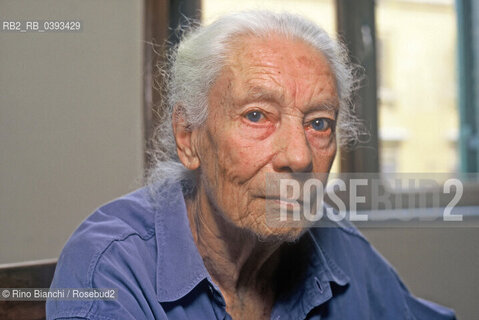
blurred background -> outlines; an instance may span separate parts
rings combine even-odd
[[[161,59],[162,44],[167,40],[174,44],[178,39],[177,26],[185,23],[186,17],[200,19],[207,24],[224,13],[246,9],[266,9],[301,14],[318,23],[334,37],[342,39],[347,45],[353,61],[363,66],[366,77],[359,90],[358,115],[363,118],[371,136],[355,150],[340,152],[333,167],[336,172],[462,173],[479,171],[479,98],[477,94],[479,70],[479,2],[463,0],[273,0],[263,1],[241,0],[103,0],[0,0],[0,22],[38,20],[81,21],[80,32],[17,32],[0,30],[0,265],[36,260],[57,258],[65,242],[81,221],[102,204],[143,185],[143,172],[149,165],[146,153],[161,95],[154,87],[162,84],[155,66]],[[477,319],[479,312],[479,228],[392,228],[361,230],[395,267],[413,293],[456,309],[459,319]],[[479,205],[479,193],[474,204]]]

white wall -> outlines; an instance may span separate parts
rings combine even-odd
[[[81,221],[99,205],[140,185],[143,165],[142,151],[142,1],[120,0],[97,1],[89,0],[43,0],[39,1],[15,0],[1,0],[0,5],[0,20],[81,20],[83,30],[78,33],[22,33],[0,32],[0,263],[57,257],[66,240]]]
[[[475,227],[440,227],[420,228],[416,227],[406,228],[368,228],[361,230],[368,239],[394,267],[400,275],[405,284],[414,295],[452,308],[456,310],[457,319],[476,319],[479,312],[479,307],[477,303],[479,295],[479,230]]]

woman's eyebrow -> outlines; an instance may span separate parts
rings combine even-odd
[[[325,102],[314,104],[306,108],[305,113],[308,113],[318,111],[333,111],[337,113],[339,111],[339,107],[337,103],[336,102],[326,101]]]
[[[272,89],[259,86],[256,86],[249,88],[247,92],[247,97],[246,95],[245,100],[249,102],[252,101],[274,101],[281,104],[284,100],[284,93],[280,90],[272,90]]]
[[[270,101],[278,103],[280,105],[282,105],[285,99],[283,90],[274,90],[260,86],[254,86],[249,88],[246,95],[242,100],[243,103],[248,103],[256,101]],[[338,101],[328,100],[317,103],[311,103],[311,105],[306,106],[304,110],[305,114],[318,111],[333,111],[337,114],[339,108]]]

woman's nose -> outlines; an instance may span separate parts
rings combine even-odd
[[[302,124],[294,123],[283,123],[278,132],[278,134],[274,142],[276,150],[276,154],[273,160],[273,166],[276,171],[281,172],[312,172],[312,154],[311,149],[306,137],[304,128]]]

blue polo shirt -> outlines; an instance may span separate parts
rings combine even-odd
[[[118,288],[117,300],[48,300],[46,305],[47,319],[96,319],[101,320],[136,319],[232,319],[227,312],[221,292],[208,273],[194,242],[188,222],[184,198],[178,185],[164,191],[160,202],[154,201],[146,187],[104,205],[87,218],[71,236],[60,255],[51,288]],[[407,290],[391,266],[383,259],[360,233],[352,225],[339,225],[335,228],[319,228],[309,230],[298,242],[286,245],[288,251],[296,254],[278,277],[279,287],[286,288],[277,296],[270,319],[284,320],[289,319],[385,319],[392,320],[455,319],[454,314],[451,310],[415,297]],[[298,273],[297,264],[302,266]]]

